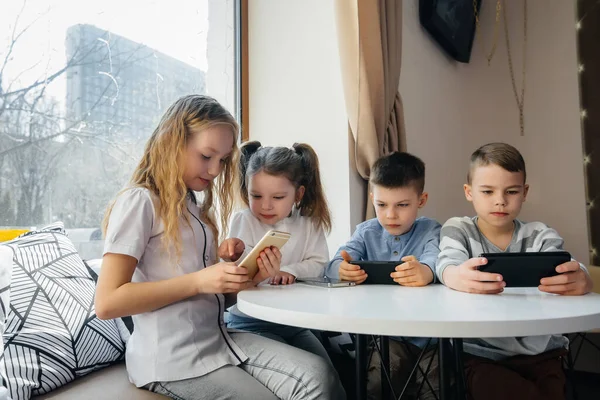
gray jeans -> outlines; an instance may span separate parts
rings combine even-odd
[[[271,400],[304,400],[319,399],[344,400],[346,395],[336,372],[327,360],[308,352],[252,333],[234,332],[229,335],[248,357],[247,361],[237,366],[228,365],[203,376],[179,381],[165,382],[154,382],[144,387],[149,390],[179,400],[254,400],[258,399]]]
[[[323,345],[315,335],[308,329],[278,324],[257,319],[230,314],[227,320],[227,327],[231,329],[246,331],[258,334],[265,337],[302,349],[322,357],[331,363],[329,356]]]

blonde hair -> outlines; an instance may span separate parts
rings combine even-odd
[[[233,205],[233,193],[238,175],[237,168],[238,147],[237,142],[239,127],[233,116],[213,98],[202,95],[188,95],[179,99],[168,108],[147,143],[142,157],[132,176],[128,187],[119,193],[133,187],[143,187],[155,194],[158,199],[155,205],[158,217],[164,224],[163,244],[170,254],[174,248],[176,257],[180,259],[182,251],[179,230],[179,218],[183,216],[187,224],[191,226],[186,209],[186,196],[193,193],[186,186],[183,180],[185,155],[186,146],[194,135],[217,125],[229,125],[233,135],[233,147],[231,156],[226,159],[222,173],[209,184],[199,205],[201,218],[211,229],[215,238],[215,246],[219,237],[219,230],[212,210],[215,194],[218,198],[221,230],[221,238],[225,237]],[[102,227],[105,235],[114,201],[109,206],[105,214]]]

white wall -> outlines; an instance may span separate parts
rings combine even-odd
[[[251,140],[259,140],[263,145],[290,146],[295,142],[306,142],[313,146],[319,157],[323,182],[333,216],[334,229],[328,239],[330,253],[334,253],[339,245],[345,242],[350,234],[349,177],[348,134],[335,28],[333,1],[313,0],[251,0],[249,7],[249,92],[250,112],[249,131]]]

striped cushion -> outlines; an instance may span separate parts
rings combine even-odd
[[[12,251],[8,248],[0,246],[0,334],[4,333],[7,312],[10,302],[10,286],[12,271]],[[8,395],[6,385],[6,374],[4,364],[0,362],[0,375],[2,379],[0,387],[0,399],[6,399]],[[3,348],[2,336],[0,336],[0,348]]]
[[[114,321],[102,321],[96,317],[94,309],[94,282],[60,223],[37,231],[29,232],[12,241],[1,244],[13,250],[11,300],[4,336],[4,347],[3,362],[6,368],[11,399],[28,399],[33,395],[44,394],[71,381],[123,358],[125,349]]]

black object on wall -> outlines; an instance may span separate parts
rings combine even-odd
[[[465,63],[469,63],[475,30],[475,16],[473,0],[419,0],[419,16],[421,24],[449,55],[458,61]],[[481,0],[476,0],[478,12],[481,6]]]

